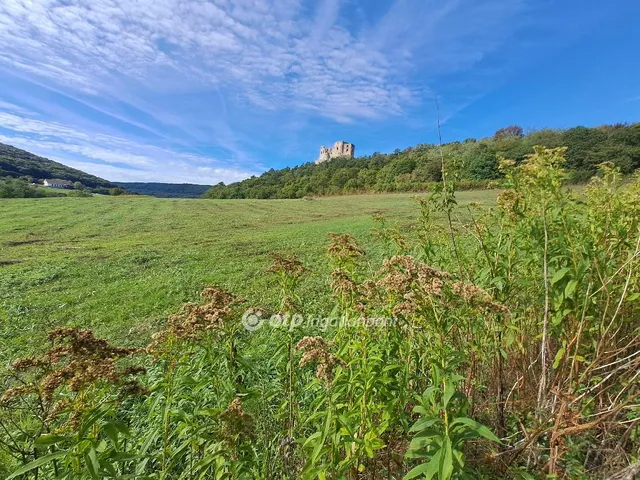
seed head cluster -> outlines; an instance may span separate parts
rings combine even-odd
[[[235,397],[224,412],[220,416],[223,426],[222,436],[225,441],[232,443],[239,437],[252,438],[254,435],[254,421],[252,416],[248,414],[243,410],[242,401],[239,397]]]
[[[377,282],[377,286],[387,292],[400,297],[401,301],[394,306],[393,316],[414,314],[424,302],[426,296],[442,298],[446,288],[453,300],[461,299],[475,307],[484,307],[499,313],[508,313],[508,309],[503,305],[495,301],[488,292],[475,285],[457,281],[452,281],[452,275],[416,261],[412,256],[395,256],[384,262],[381,272],[384,276]]]
[[[332,383],[334,371],[337,366],[346,366],[346,364],[337,356],[330,352],[331,344],[325,341],[322,337],[316,336],[313,337],[307,336],[300,340],[295,349],[304,351],[303,355],[299,363],[300,368],[312,363],[317,363],[316,377],[328,384]]]
[[[354,237],[349,234],[343,234],[329,233],[330,240],[330,244],[328,248],[328,254],[337,261],[343,263],[351,263],[356,261],[363,256],[365,253],[358,245]]]
[[[282,255],[277,253],[272,253],[273,263],[266,271],[268,273],[283,274],[293,278],[297,278],[304,274],[308,270],[299,259]]]
[[[378,281],[378,286],[389,292],[403,295],[413,289],[417,288],[436,296],[440,296],[442,292],[442,288],[445,279],[451,278],[451,274],[434,268],[422,263],[418,262],[411,256],[404,256],[397,255],[384,262],[381,272],[383,278]]]
[[[202,333],[209,331],[222,330],[226,323],[232,316],[232,307],[245,302],[232,294],[215,286],[206,287],[200,295],[208,300],[206,304],[185,303],[177,314],[169,316],[165,330],[153,335],[153,342],[148,346],[149,351],[154,352],[170,337],[182,340],[186,339],[197,340]]]
[[[484,307],[499,313],[507,314],[509,311],[506,306],[495,301],[489,293],[483,289],[475,285],[462,282],[454,282],[452,285],[452,290],[454,294],[460,297],[470,304],[475,306]]]
[[[6,390],[0,400],[5,403],[16,397],[32,393],[40,393],[45,402],[52,403],[55,392],[64,388],[71,392],[80,392],[95,384],[105,383],[121,387],[124,394],[142,393],[145,391],[135,378],[147,371],[141,366],[120,367],[119,361],[142,352],[137,348],[111,346],[106,339],[96,338],[91,330],[74,328],[57,328],[49,333],[49,338],[52,343],[51,347],[43,356],[21,359],[12,364],[13,371],[18,374],[36,370],[33,382]]]
[[[523,200],[522,195],[513,189],[508,189],[501,192],[497,197],[497,202],[498,208],[510,217],[514,219],[517,215],[519,207]]]
[[[358,292],[358,285],[344,269],[338,268],[331,273],[332,280],[331,287],[334,293],[334,297],[341,298],[352,296]]]

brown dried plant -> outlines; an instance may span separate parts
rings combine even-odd
[[[273,263],[266,271],[268,273],[283,274],[294,278],[298,278],[308,270],[297,257],[287,256],[277,253],[272,253]]]
[[[452,283],[452,292],[473,306],[484,307],[497,313],[508,314],[509,312],[508,308],[504,305],[495,301],[489,293],[483,289],[475,285],[462,282],[456,282]]]
[[[364,250],[360,248],[353,236],[347,233],[344,234],[328,233],[331,241],[328,250],[328,254],[338,262],[350,264],[355,262],[365,254]]]
[[[223,425],[222,433],[222,437],[225,442],[232,444],[239,438],[249,439],[254,437],[254,418],[243,410],[242,401],[239,397],[235,397],[224,412],[219,415]]]
[[[52,344],[50,349],[41,356],[21,359],[13,364],[11,370],[19,385],[7,389],[0,398],[0,403],[7,406],[17,399],[29,395],[35,395],[39,400],[43,415],[52,420],[66,408],[73,407],[72,424],[78,420],[85,406],[83,402],[74,401],[83,396],[57,398],[56,392],[71,392],[79,394],[86,391],[91,387],[102,384],[119,387],[121,396],[147,393],[137,379],[139,375],[146,373],[146,369],[140,366],[121,366],[120,361],[143,352],[138,348],[111,346],[106,339],[96,338],[91,330],[75,328],[57,328],[49,333],[48,337]]]
[[[273,263],[265,272],[273,274],[277,276],[280,284],[282,300],[280,307],[280,313],[295,312],[301,311],[301,301],[296,294],[296,289],[299,278],[308,270],[297,257],[287,256],[277,253],[272,253]]]
[[[395,256],[388,260],[384,261],[383,266],[380,272],[384,277],[377,282],[378,286],[392,293],[403,294],[407,293],[414,287],[418,286],[435,295],[441,295],[442,280],[451,278],[451,274],[434,268],[417,261],[411,256]]]
[[[338,268],[331,273],[332,280],[331,287],[334,293],[334,297],[343,299],[348,298],[358,293],[358,285],[344,269]]]
[[[325,341],[322,337],[317,336],[313,337],[307,336],[300,340],[295,349],[305,351],[299,363],[299,367],[303,367],[309,364],[313,363],[317,364],[316,374],[317,378],[323,381],[328,385],[332,382],[335,368],[339,366],[346,366],[345,362],[329,351],[332,344]]]
[[[394,315],[402,314],[406,315],[415,313],[423,302],[425,296],[437,298],[442,298],[446,287],[451,292],[453,299],[461,299],[473,307],[486,308],[495,312],[504,314],[508,313],[507,307],[495,301],[489,293],[476,285],[452,280],[453,276],[449,273],[439,270],[417,261],[412,256],[395,256],[385,261],[380,273],[384,276],[376,283],[378,287],[395,296],[399,296],[402,300],[396,304],[393,310]]]
[[[216,331],[221,332],[225,329],[233,314],[233,307],[245,303],[242,299],[216,286],[206,287],[200,294],[209,301],[205,304],[185,303],[178,313],[169,316],[164,330],[153,335],[151,344],[147,347],[148,351],[157,353],[160,346],[164,344],[169,338],[180,340],[198,340],[204,332]]]

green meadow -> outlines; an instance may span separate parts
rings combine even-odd
[[[523,163],[501,162],[505,175],[501,190],[456,192],[451,181],[429,195],[388,194],[276,200],[194,200],[123,196],[8,199],[0,203],[0,380],[0,478],[126,478],[251,480],[502,479],[577,479],[628,478],[639,470],[638,347],[640,343],[640,178],[624,179],[612,164],[600,165],[601,175],[579,190],[566,186],[565,150],[540,148]]]
[[[272,261],[271,252],[297,254],[312,271],[301,287],[307,310],[321,314],[330,308],[329,270],[326,251],[329,232],[348,232],[356,237],[371,256],[382,256],[380,243],[372,231],[375,214],[382,214],[408,233],[419,211],[414,195],[405,194],[347,196],[292,200],[201,200],[161,199],[140,196],[73,198],[9,199],[0,201],[0,334],[3,340],[0,356],[3,365],[41,344],[50,329],[64,325],[90,327],[99,335],[127,344],[146,344],[151,334],[159,329],[168,315],[175,312],[184,302],[197,300],[199,291],[206,285],[217,284],[248,299],[252,305],[275,306],[273,278],[263,273]],[[490,190],[458,193],[458,213],[463,216],[470,202],[492,203],[497,193]]]

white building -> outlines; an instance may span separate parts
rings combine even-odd
[[[58,188],[70,188],[73,186],[73,182],[67,180],[55,179],[46,179],[42,182],[45,187]]]

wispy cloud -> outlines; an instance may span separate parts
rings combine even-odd
[[[344,2],[340,0],[305,2],[297,0],[217,0],[206,2],[195,0],[140,1],[114,0],[11,0],[0,5],[0,59],[14,67],[91,93],[115,91],[133,80],[161,92],[173,92],[207,86],[232,88],[243,98],[263,108],[292,108],[307,109],[338,120],[401,113],[403,105],[415,99],[412,89],[401,79],[411,67],[427,63],[435,75],[437,69],[455,69],[478,60],[508,31],[504,20],[521,11],[523,0],[511,2],[456,0],[443,4],[430,0],[398,0],[376,22],[360,25],[347,22]]]
[[[222,181],[226,183],[244,179],[257,172],[229,162],[223,162],[214,158],[160,148],[152,145],[141,144],[119,137],[98,133],[92,134],[55,123],[43,121],[0,111],[0,132],[5,129],[13,135],[0,135],[0,142],[8,143],[51,158],[69,165],[110,179],[122,181],[144,179],[171,182],[185,182],[214,184]]]
[[[71,0],[10,0],[0,3],[0,67],[21,74],[32,81],[65,93],[120,121],[178,145],[200,143],[228,151],[222,162],[245,162],[245,167],[257,157],[246,150],[268,151],[266,146],[256,146],[255,131],[271,129],[273,124],[327,122],[347,124],[363,121],[380,121],[402,115],[431,96],[431,79],[470,67],[499,46],[518,25],[517,19],[530,0],[452,0],[444,3],[434,0],[396,0],[392,3],[343,0]],[[144,146],[145,154],[140,154],[140,141],[123,127],[124,140],[83,131],[79,124],[58,124],[53,117],[39,122],[0,102],[3,128],[39,137],[32,141],[52,143],[57,135],[64,139],[57,149],[111,164],[117,162],[145,168],[158,152]],[[196,102],[213,102],[215,110],[208,111]],[[281,132],[276,138],[260,140],[279,142],[287,136]]]

